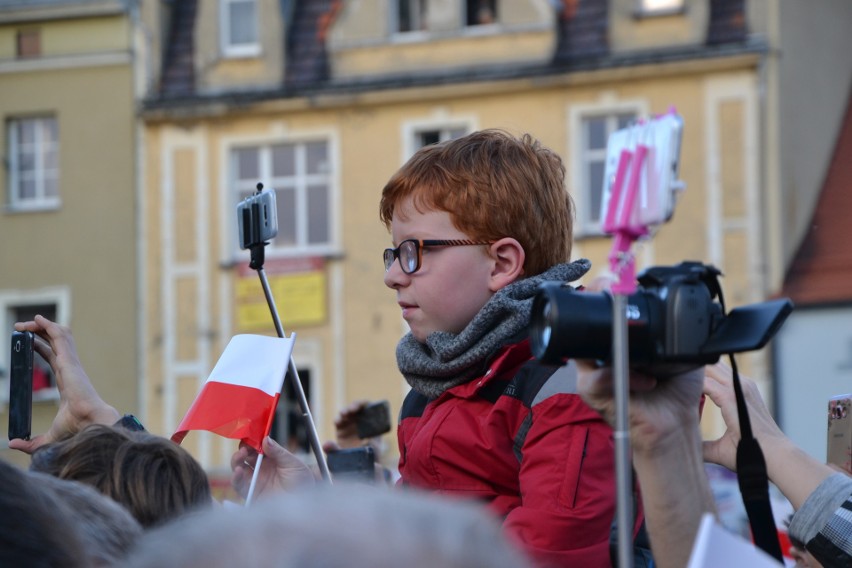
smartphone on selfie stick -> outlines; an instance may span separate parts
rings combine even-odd
[[[10,367],[9,415],[8,434],[9,439],[20,439],[29,440],[31,435],[32,409],[32,397],[34,362],[34,334],[28,331],[22,332],[14,331],[11,336]]]
[[[278,337],[286,338],[263,266],[264,262],[264,248],[278,233],[276,194],[274,190],[264,189],[262,183],[257,183],[256,192],[239,203],[237,207],[238,229],[241,250],[250,250],[250,267],[258,272],[265,297],[271,313]],[[331,477],[326,459],[322,449],[317,431],[294,360],[291,356],[286,380],[290,380],[300,406],[310,445],[316,458],[318,467],[323,478],[331,484]]]

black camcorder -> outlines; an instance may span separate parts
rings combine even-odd
[[[792,302],[785,298],[738,307],[725,314],[719,278],[721,272],[713,266],[688,261],[674,266],[651,267],[639,274],[637,291],[627,297],[626,319],[630,367],[661,378],[678,374],[718,361],[721,355],[760,349],[772,338],[792,310]],[[545,364],[564,364],[567,359],[588,359],[608,362],[612,360],[613,308],[609,292],[591,292],[578,290],[566,283],[551,282],[543,284],[533,301],[531,319],[530,338],[533,355]]]

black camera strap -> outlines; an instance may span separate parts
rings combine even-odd
[[[736,364],[733,354],[729,354],[733,377],[733,384],[737,406],[741,437],[736,454],[736,466],[738,482],[755,544],[767,553],[783,564],[783,557],[769,497],[767,468],[763,453],[757,440],[753,435]]]

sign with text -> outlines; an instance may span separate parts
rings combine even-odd
[[[291,327],[320,324],[325,322],[327,317],[327,281],[324,259],[312,257],[297,259],[268,259],[264,266],[269,286],[285,332],[289,333]],[[240,263],[235,288],[236,328],[238,332],[253,332],[275,330],[274,325],[259,277],[255,271],[249,268],[248,263]]]

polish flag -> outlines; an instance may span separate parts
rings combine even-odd
[[[295,333],[289,338],[279,338],[256,335],[236,335],[231,339],[201,390],[171,439],[179,444],[190,430],[206,430],[227,438],[242,440],[260,453],[263,438],[269,433],[285,375],[288,369],[295,339]]]

